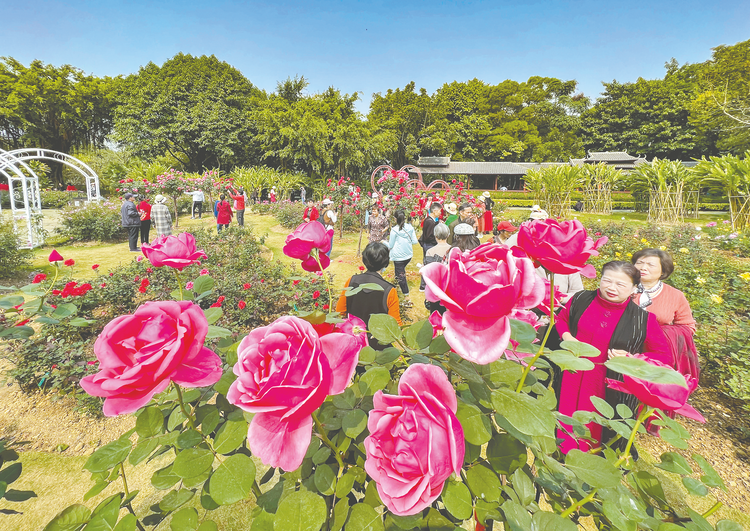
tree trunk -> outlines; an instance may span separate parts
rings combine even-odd
[[[178,212],[177,199],[176,197],[172,197],[173,200],[175,217],[174,222],[174,227],[178,229],[179,223],[179,217]]]

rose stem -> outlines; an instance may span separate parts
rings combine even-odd
[[[333,444],[327,436],[315,412],[313,411],[312,416],[318,433],[317,434],[321,441],[325,444],[331,449],[334,456],[339,466],[339,478],[344,468],[344,464],[339,454],[338,448]]]
[[[120,463],[120,475],[122,479],[125,493],[125,499],[129,498],[130,494],[128,487],[123,463]],[[136,516],[136,523],[138,527],[141,531],[145,531],[137,517],[133,509],[130,501],[129,500],[126,506],[127,508],[133,516]]]
[[[647,418],[651,416],[655,409],[646,406],[638,417],[632,431],[625,449],[623,453],[620,457],[614,464],[615,467],[618,467],[628,459],[633,442],[640,426]],[[562,517],[568,517],[581,507],[593,500],[599,489],[593,489],[587,496],[574,504],[562,513],[561,514]]]
[[[177,280],[180,293],[180,301],[184,300],[182,283],[181,280],[179,272],[176,268],[174,270]]]
[[[331,291],[330,283],[327,274],[325,273],[319,258],[319,252],[316,248],[317,253],[314,253],[315,258],[320,268],[321,273],[323,273],[323,277],[325,278],[327,289],[329,301],[329,305],[328,312],[329,314],[333,312],[332,298]]]
[[[703,518],[707,518],[712,515],[717,511],[724,505],[721,501],[717,501],[711,508],[702,515]]]
[[[544,338],[537,353],[531,360],[524,369],[521,378],[517,387],[516,392],[521,392],[525,383],[525,380],[532,367],[543,353],[545,346],[555,322],[554,303],[554,273],[548,272],[550,285],[550,321]]]
[[[174,387],[176,390],[180,407],[183,413],[186,417],[191,428],[191,429],[195,430],[194,422],[192,416],[188,412],[185,406],[183,399],[182,392],[180,388],[176,383],[172,382]]]

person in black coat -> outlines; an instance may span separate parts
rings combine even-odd
[[[125,201],[121,207],[121,225],[128,230],[129,248],[130,252],[140,252],[141,250],[138,246],[139,233],[141,222],[140,215],[134,202],[134,196],[130,193],[126,193],[124,196]]]

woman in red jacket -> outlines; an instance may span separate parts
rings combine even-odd
[[[220,194],[220,199],[217,205],[217,232],[221,232],[222,228],[228,227],[232,219],[233,214],[231,204],[226,200],[226,196],[224,194]]]

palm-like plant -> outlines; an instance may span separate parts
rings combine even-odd
[[[734,230],[743,230],[750,224],[750,149],[744,153],[744,158],[733,155],[726,155],[722,157],[711,157],[707,160],[703,157],[694,170],[696,176],[701,179],[704,185],[721,189],[727,196],[729,201],[732,224]]]
[[[532,193],[537,203],[547,210],[550,216],[557,217],[566,217],[570,211],[570,194],[583,185],[583,172],[581,168],[572,166],[554,166],[529,171],[525,177],[525,185]]]
[[[687,168],[680,162],[655,158],[650,164],[642,164],[629,174],[626,180],[626,184],[634,195],[644,195],[649,197],[649,220],[656,222],[677,222],[683,220],[685,212],[685,192],[698,186],[700,181],[694,172]]]
[[[582,167],[582,186],[584,194],[584,209],[586,212],[610,214],[612,210],[612,198],[611,193],[618,183],[623,181],[624,175],[622,171],[604,163],[597,164],[587,164]]]

